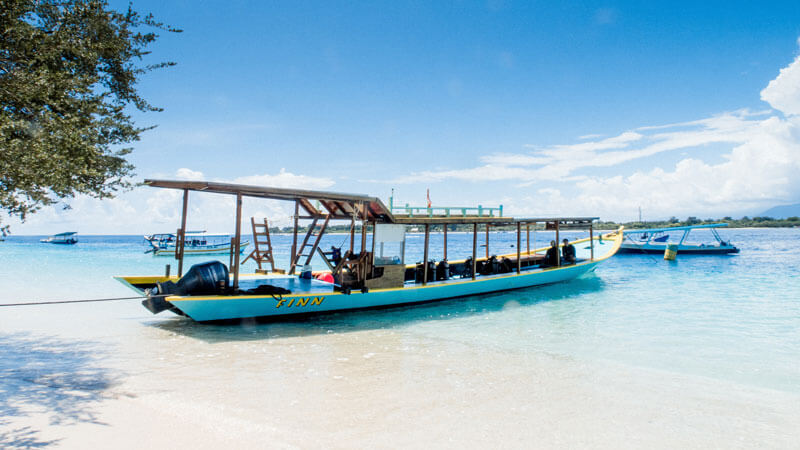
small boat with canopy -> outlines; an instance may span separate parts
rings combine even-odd
[[[659,253],[663,254],[669,244],[676,244],[678,254],[738,254],[740,250],[728,241],[724,240],[718,233],[717,228],[728,227],[727,223],[708,224],[632,230],[624,231],[625,239],[618,253]],[[703,243],[690,242],[688,238],[692,230],[708,230],[715,242]]]
[[[602,235],[593,232],[594,217],[515,218],[503,216],[501,208],[446,208],[428,207],[421,210],[388,207],[378,198],[365,195],[196,181],[145,180],[147,186],[183,190],[183,213],[177,239],[177,275],[121,276],[117,279],[148,298],[142,304],[152,312],[170,311],[202,322],[246,318],[281,316],[404,305],[525,288],[571,280],[591,272],[619,249],[623,238],[622,229]],[[235,224],[234,247],[241,241],[243,197],[288,201],[294,204],[294,229],[288,267],[282,270],[276,268],[268,238],[263,240],[256,235],[256,221],[252,220],[256,249],[251,255],[260,266],[253,274],[241,274],[239,252],[231,252],[228,265],[215,261],[195,265],[183,275],[182,231],[186,225],[187,203],[190,192],[228,194],[235,198]],[[576,250],[575,262],[565,263],[559,258],[551,265],[545,264],[545,248],[530,248],[530,232],[538,226],[554,233],[558,242],[560,230],[586,230],[589,236],[571,242]],[[472,256],[465,259],[449,261],[447,254],[447,230],[456,226],[469,229],[472,235]],[[332,221],[350,221],[349,249],[325,253],[320,247],[320,240]],[[503,227],[516,233],[515,253],[492,255],[488,243],[489,227]],[[406,228],[416,227],[424,232],[423,258],[420,264],[406,264]],[[444,244],[441,256],[430,252],[430,236],[433,229],[443,232]],[[327,270],[312,274],[309,265],[316,254],[322,258]],[[485,251],[478,255],[479,228],[486,231],[487,241]],[[260,269],[262,261],[271,263],[271,269]],[[302,236],[300,221],[305,224]],[[360,236],[355,232],[360,224]]]
[[[78,232],[64,232],[53,235],[47,238],[41,239],[40,242],[45,243],[64,245],[72,245],[77,244],[78,240],[76,236]]]
[[[161,233],[150,235],[145,235],[144,239],[151,247],[144,253],[152,253],[157,256],[174,256],[179,238],[183,238],[183,253],[189,255],[220,254],[229,254],[232,247],[232,235],[224,233],[208,233],[205,231],[186,231],[182,236],[179,232],[173,233]],[[244,252],[250,241],[243,241],[239,247],[239,252]]]

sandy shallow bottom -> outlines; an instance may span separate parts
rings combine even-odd
[[[728,236],[743,249],[737,257],[682,257],[674,264],[653,258],[613,257],[592,276],[557,285],[403,308],[338,314],[295,321],[224,326],[202,325],[166,314],[152,316],[136,300],[43,306],[0,308],[0,448],[342,448],[365,447],[388,448],[800,448],[800,301],[800,230],[731,230]],[[0,302],[131,296],[131,292],[110,277],[119,274],[163,273],[165,261],[142,253],[141,238],[97,238],[68,249],[42,245],[35,238],[5,241],[0,258]],[[451,237],[452,251],[471,251],[471,236]],[[513,234],[499,234],[491,240],[504,249],[516,242]],[[407,250],[421,255],[421,238],[416,237]],[[336,245],[342,240],[335,236],[324,245]],[[281,242],[288,255],[289,238]]]
[[[99,375],[86,372],[82,383],[58,384],[58,374],[50,376],[51,389],[77,391],[60,400],[81,404],[70,413],[68,405],[38,409],[21,404],[15,417],[5,417],[0,425],[4,447],[51,445],[66,448],[219,448],[232,445],[239,448],[470,447],[501,446],[515,448],[547,447],[750,448],[797,448],[800,437],[800,396],[711,379],[595,361],[582,361],[556,355],[521,353],[433,337],[406,329],[358,331],[305,336],[213,342],[158,330],[169,337],[164,346],[146,352],[120,342],[119,355],[102,361],[116,375],[103,377],[110,382],[93,387]],[[181,355],[170,352],[170,341],[180,341]]]

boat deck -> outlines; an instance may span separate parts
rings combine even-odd
[[[240,276],[239,287],[242,290],[254,289],[261,285],[266,284],[287,289],[294,294],[321,294],[334,292],[335,285],[334,284],[314,279],[301,279],[298,275],[278,274],[249,274]],[[471,280],[471,277],[452,276],[445,280],[432,280],[427,283],[428,286],[440,285],[458,283]],[[516,271],[505,273],[498,273],[483,275],[479,275],[475,278],[481,280],[513,275],[517,274]],[[555,269],[555,267],[545,268],[537,266],[523,267],[520,273],[526,273],[536,271],[542,271],[550,269]],[[422,286],[422,284],[412,280],[404,282],[404,288]],[[579,264],[588,260],[579,258],[575,264]]]
[[[302,279],[295,275],[283,275],[271,274],[269,275],[261,275],[243,276],[239,282],[239,288],[242,290],[254,289],[259,286],[266,284],[290,290],[292,293],[315,294],[329,293],[334,291],[334,284],[314,279]]]

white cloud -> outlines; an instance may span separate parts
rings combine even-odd
[[[199,181],[203,180],[203,172],[196,171],[186,168],[181,168],[176,171],[175,178],[182,180],[195,181]]]
[[[541,147],[531,145],[532,150],[524,153],[496,153],[480,159],[481,165],[462,169],[418,172],[399,178],[395,182],[434,182],[452,179],[484,183],[488,180],[516,182],[518,187],[541,186],[544,181],[553,187],[539,189],[536,196],[520,195],[508,203],[514,213],[530,213],[529,205],[536,205],[537,211],[564,214],[598,214],[612,218],[629,218],[640,206],[656,216],[683,215],[757,213],[776,204],[797,202],[800,197],[800,131],[800,55],[760,92],[762,99],[779,112],[740,110],[682,123],[640,127],[609,138],[593,135],[582,136],[579,143]],[[685,154],[673,167],[661,167],[647,158],[666,152]],[[595,168],[609,169],[631,161],[638,161],[639,170],[598,177]],[[713,163],[705,161],[697,150],[711,147],[716,153]]]
[[[777,78],[771,81],[765,89],[761,91],[761,99],[769,104],[775,109],[781,111],[786,115],[800,115],[800,56],[787,67],[781,70]]]
[[[272,174],[254,175],[236,178],[232,182],[243,184],[290,188],[307,189],[324,189],[332,186],[336,183],[330,178],[322,178],[303,175],[299,175],[288,172],[282,168],[278,174]]]
[[[57,205],[45,208],[40,212],[29,217],[24,224],[13,218],[3,218],[3,223],[11,223],[13,233],[36,234],[48,234],[69,229],[85,234],[144,234],[173,231],[180,226],[182,191],[173,189],[156,189],[144,186],[122,194],[113,199],[100,200],[81,195],[69,201],[71,210]],[[233,232],[235,225],[235,200],[231,195],[189,193],[187,229],[202,229],[214,232]],[[334,185],[334,180],[291,173],[282,168],[278,173],[253,175],[236,178],[232,180],[208,180],[245,184],[304,189],[325,189]],[[293,206],[285,202],[245,198],[243,204],[243,233],[249,233],[248,218],[252,216],[257,218],[268,217],[272,225],[289,226]],[[179,168],[174,174],[174,178],[186,180],[206,180],[205,175],[201,172],[186,168]]]

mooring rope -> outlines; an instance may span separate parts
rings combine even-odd
[[[94,299],[65,300],[49,301],[37,301],[13,303],[0,303],[0,307],[17,306],[27,306],[40,305],[59,304],[78,303],[95,302],[118,301],[125,300],[144,299],[158,297],[166,297],[173,294],[162,294],[160,295],[129,297],[106,298]]]

